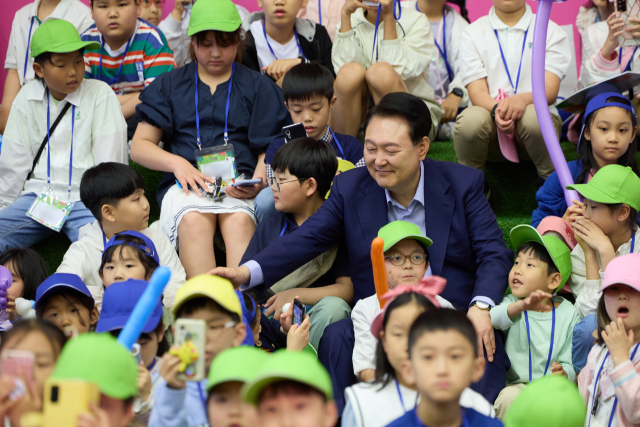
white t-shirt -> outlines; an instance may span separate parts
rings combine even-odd
[[[277,59],[293,59],[301,57],[296,37],[292,37],[290,41],[283,45],[274,40],[267,35],[265,40],[265,34],[263,28],[262,20],[258,20],[250,23],[250,30],[254,38],[260,67],[262,68],[267,66]],[[268,46],[270,45],[276,57],[275,58]]]

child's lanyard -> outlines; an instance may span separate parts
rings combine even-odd
[[[496,29],[494,29],[494,32],[499,45],[499,47],[503,63],[509,79],[511,85],[514,90],[514,94],[517,94],[517,91],[520,77],[521,69],[528,32],[528,28],[525,32],[522,48],[522,52],[520,60],[516,82],[516,85],[514,86],[505,57],[503,52],[498,34]]]
[[[108,83],[110,86],[117,83],[119,79],[122,70],[123,64],[129,49],[131,41],[135,35],[135,32],[128,41],[124,52],[120,64],[116,77],[109,82]],[[104,37],[102,37],[99,63],[98,76],[98,80],[101,80],[101,71],[103,58],[104,46],[105,40],[104,42]]]
[[[46,90],[47,104],[47,179],[48,191],[50,191],[50,143],[51,139],[50,134],[50,110],[49,105],[50,101],[50,97],[48,89]],[[69,179],[68,194],[69,200],[71,196],[72,174],[73,144],[74,125],[75,115],[75,104],[72,108],[72,119],[70,153]]]
[[[331,133],[332,137],[336,144],[341,154],[342,158],[342,159],[346,160],[344,152],[341,146],[332,129],[329,126],[329,130]]]
[[[376,43],[377,39],[377,36],[380,20],[382,6],[380,5],[378,8],[376,21],[374,33],[374,37],[370,65],[373,65],[374,52],[376,53],[375,58],[378,63],[378,47]],[[400,4],[400,0],[393,0],[393,9],[394,19],[397,21],[401,19],[401,15],[402,9]],[[396,17],[396,4],[398,7],[398,13]]]
[[[635,234],[636,233],[632,232],[632,237],[631,242],[630,253],[634,253],[635,239]]]
[[[445,22],[446,11],[443,7],[442,28],[442,49],[437,41],[437,37],[434,37],[434,43],[445,63],[446,68],[449,75],[449,80],[452,81],[454,77],[454,73],[449,64],[447,56],[446,43],[446,20]],[[416,11],[420,12],[417,1],[415,7]]]
[[[278,59],[268,40],[264,20],[262,21],[263,31],[264,37],[270,51],[275,59],[278,60]],[[297,31],[294,23],[294,37],[296,41],[299,51],[300,55],[306,60],[308,60],[304,54],[301,47],[299,40]]]
[[[545,376],[549,367],[551,360],[552,356],[554,339],[555,321],[555,305],[552,299],[551,301],[552,307],[552,321],[551,338],[548,359],[545,368],[543,376]],[[533,382],[532,381],[532,365],[531,346],[530,329],[527,311],[525,311],[524,314],[527,331],[528,344],[529,358],[529,383]]]
[[[622,72],[630,71],[631,65],[632,63],[637,50],[638,50],[638,46],[636,46],[624,70],[621,69],[621,73]],[[622,47],[618,55],[618,61],[621,68],[622,52]]]
[[[205,417],[207,414],[207,406],[206,399],[203,392],[201,384],[201,382],[198,382],[197,384],[200,398],[202,402],[205,414]]]
[[[284,225],[280,233],[279,238],[281,238],[284,234],[288,226],[288,220],[286,217],[285,220]]]
[[[198,148],[201,149],[201,142],[199,126],[199,110],[198,112],[199,98],[198,84],[199,80],[198,69],[198,65],[196,62],[195,67],[195,102],[196,118],[197,140]],[[228,89],[228,94],[226,104],[225,116],[224,139],[224,145],[227,145],[228,141],[228,118],[230,102],[230,93],[231,93],[233,77],[235,69],[235,60],[232,65],[232,72],[229,80]]]
[[[318,0],[318,9],[319,21],[319,25],[322,25],[322,17],[321,4],[321,0]]]
[[[599,369],[594,386],[594,390],[592,400],[592,405],[591,403],[592,410],[589,416],[589,421],[588,426],[590,426],[590,422],[593,415],[595,411],[593,409],[596,404],[595,399],[596,397],[598,381],[602,372],[605,363],[609,355],[609,351],[608,350]],[[615,397],[611,414],[609,419],[608,426],[609,427],[611,426],[617,405],[618,398]],[[635,347],[633,352],[631,356],[631,360],[632,362],[640,345],[640,343],[635,346]]]
[[[399,399],[404,413],[408,412],[405,408],[403,399],[399,385],[399,383],[397,379],[395,379],[396,388]],[[417,403],[419,395],[419,393],[416,397],[416,401],[414,405],[414,408],[417,407]]]
[[[23,81],[22,85],[26,85],[26,76],[28,60],[29,59],[30,45],[32,30],[35,16],[34,15],[31,19],[30,27],[29,31],[27,47],[25,57],[24,69],[23,74]]]

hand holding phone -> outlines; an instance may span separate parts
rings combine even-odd
[[[43,411],[44,427],[76,426],[80,416],[92,413],[92,407],[98,407],[100,402],[100,392],[97,385],[77,380],[62,380],[48,379],[45,385]]]
[[[184,381],[201,381],[205,376],[205,335],[206,325],[203,320],[185,319],[180,318],[175,322],[175,346],[171,349],[169,353],[179,357],[181,363],[178,367],[177,379]]]
[[[298,298],[294,298],[293,305],[293,323],[298,325],[299,327],[304,319],[306,311],[306,306],[303,304],[301,302]]]
[[[31,387],[34,380],[33,368],[34,366],[35,356],[31,351],[11,350],[4,350],[0,359],[2,377],[9,377],[14,379],[14,388],[9,397],[13,400],[23,397],[27,391],[26,387]]]
[[[297,123],[295,124],[291,125],[281,128],[284,136],[286,144],[287,143],[295,139],[307,137],[308,136],[304,127],[303,123]]]

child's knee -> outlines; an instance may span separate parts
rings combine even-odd
[[[362,65],[355,63],[348,63],[341,67],[338,73],[334,84],[336,92],[345,93],[356,92],[361,88],[365,81],[366,70]]]
[[[370,66],[366,71],[365,77],[368,86],[373,87],[384,87],[388,86],[389,82],[396,81],[399,76],[395,70],[394,70],[393,66],[386,62],[380,62]]]
[[[471,106],[463,110],[458,116],[454,129],[454,142],[459,143],[479,139],[489,141],[493,132],[495,125],[489,112],[482,107],[476,106]]]
[[[215,224],[215,214],[205,214],[198,212],[189,212],[183,216],[179,223],[178,230],[179,235],[182,239],[185,236],[202,236],[206,231],[214,230]]]

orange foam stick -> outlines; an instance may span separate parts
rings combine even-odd
[[[384,246],[384,240],[377,236],[373,241],[371,247],[371,258],[373,270],[374,283],[379,303],[381,308],[384,306],[384,301],[382,300],[382,296],[389,291],[383,250]]]

